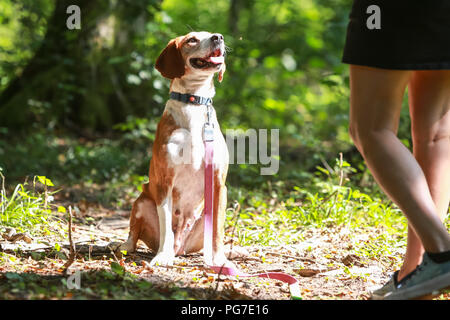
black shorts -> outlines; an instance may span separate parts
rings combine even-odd
[[[351,11],[343,57],[343,63],[387,69],[410,70],[436,70],[445,69],[450,70],[450,0],[355,0]]]

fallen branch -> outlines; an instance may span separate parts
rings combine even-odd
[[[316,263],[314,260],[307,258],[290,255],[279,253],[270,251],[268,252],[264,252],[267,254],[281,257],[286,258],[292,259],[299,260],[311,263]]]

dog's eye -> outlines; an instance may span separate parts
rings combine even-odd
[[[199,42],[199,40],[195,38],[191,38],[187,40],[187,43],[191,44],[195,44]]]

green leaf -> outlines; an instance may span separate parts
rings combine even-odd
[[[327,175],[330,175],[330,172],[324,168],[320,167],[321,166],[316,166],[316,169],[321,172]]]
[[[112,262],[111,265],[111,270],[118,275],[123,276],[125,272],[125,270],[121,265],[116,262]]]
[[[23,280],[21,276],[19,274],[10,272],[6,272],[8,273],[5,273],[5,277],[9,280],[17,280],[21,281]]]
[[[50,179],[49,179],[45,176],[37,176],[38,179],[40,183],[41,183],[48,186],[54,186],[54,185]]]

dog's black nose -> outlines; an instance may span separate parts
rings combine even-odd
[[[224,37],[221,34],[217,33],[215,34],[213,34],[211,38],[211,41],[215,43],[219,43],[223,41]]]

